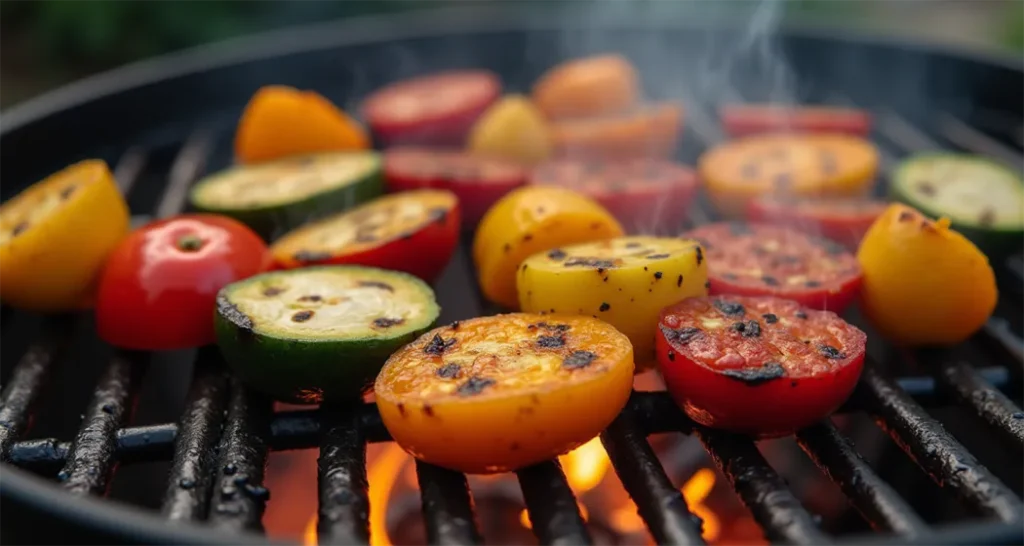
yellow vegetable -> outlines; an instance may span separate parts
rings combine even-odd
[[[525,258],[539,252],[561,246],[613,238],[623,235],[622,227],[609,212],[594,201],[570,190],[551,186],[530,186],[510,192],[487,211],[478,228],[474,239],[473,254],[482,291],[489,300],[514,309],[518,303],[516,288],[516,270]]]
[[[80,308],[91,303],[96,279],[108,256],[128,233],[130,221],[128,208],[106,164],[99,160],[89,160],[72,165],[31,186],[0,207],[0,299],[15,307],[43,311],[62,311]]]
[[[527,164],[537,163],[549,157],[552,150],[551,136],[545,118],[535,106],[526,98],[520,95],[511,95],[497,102],[484,112],[473,127],[468,140],[469,151],[475,154],[488,155]]]
[[[909,206],[893,204],[875,222],[862,240],[857,257],[863,272],[861,309],[880,333],[889,340],[903,345],[941,345],[961,342],[982,327],[995,308],[997,297],[995,275],[985,255],[962,235],[949,229],[949,218],[941,218],[934,222]]]
[[[638,369],[655,362],[654,343],[659,312],[666,306],[690,297],[707,295],[706,261],[698,258],[696,241],[671,238],[632,236],[559,248],[536,254],[524,261],[518,271],[517,284],[520,307],[527,312],[591,315],[609,323],[628,336],[633,346]]]

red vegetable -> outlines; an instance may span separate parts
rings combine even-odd
[[[385,152],[384,171],[389,189],[394,192],[426,188],[437,188],[452,191],[458,197],[465,227],[475,226],[490,207],[505,194],[515,188],[525,184],[526,174],[520,166],[500,159],[479,157],[453,150],[434,150],[414,148],[395,148]]]
[[[696,193],[696,176],[691,169],[681,164],[668,161],[639,159],[629,161],[609,162],[578,160],[566,160],[554,161],[540,166],[533,171],[530,180],[533,184],[562,186],[590,196],[606,208],[631,232],[653,233],[674,231],[686,218],[688,207]]]
[[[723,107],[719,113],[725,130],[732,137],[744,136],[757,133],[781,131],[843,133],[860,136],[864,136],[870,133],[872,120],[870,114],[864,111],[854,109],[823,107],[790,107],[779,105],[763,104],[759,105],[734,105]]]
[[[260,237],[243,224],[227,217],[203,214],[179,216],[151,223],[131,233],[110,256],[101,275],[96,308],[96,325],[100,337],[114,346],[139,350],[169,350],[199,346],[214,342],[213,320],[216,294],[223,286],[264,271],[270,266],[270,253]]]
[[[843,244],[852,250],[856,249],[867,230],[888,206],[883,201],[853,198],[814,198],[802,199],[765,195],[751,202],[746,213],[749,222],[761,222],[789,226],[804,232],[820,235]]]
[[[770,297],[753,298],[722,296],[688,299],[662,310],[656,340],[658,365],[669,392],[690,418],[704,425],[752,435],[762,438],[782,436],[823,419],[838,408],[850,395],[862,371],[867,335],[832,312],[809,310],[792,301]]]
[[[387,144],[461,144],[476,118],[500,96],[502,86],[499,78],[492,72],[481,70],[466,70],[445,72],[406,80],[394,83],[378,90],[367,98],[362,106],[363,113],[373,131]]]
[[[686,233],[680,237],[694,239],[702,244],[707,261],[711,295],[728,294],[751,296],[771,295],[794,300],[808,307],[840,312],[852,302],[861,283],[861,270],[856,258],[842,246],[830,240],[811,236],[789,228],[763,224],[717,223],[703,226]]]

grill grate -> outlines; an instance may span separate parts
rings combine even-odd
[[[180,423],[129,428],[136,396],[151,354],[116,351],[98,383],[79,432],[71,442],[48,439],[17,441],[25,432],[53,362],[61,360],[75,329],[71,317],[46,318],[42,336],[20,359],[4,391],[0,413],[0,454],[7,463],[51,475],[56,471],[65,488],[75,494],[104,495],[118,464],[157,460],[173,461],[161,512],[169,521],[207,521],[214,526],[231,531],[262,531],[261,517],[269,494],[262,484],[268,450],[318,447],[318,535],[321,544],[353,544],[369,542],[365,443],[391,441],[373,404],[272,413],[270,400],[251,392],[227,375],[215,347],[200,348]],[[915,357],[939,363],[932,376],[889,379],[870,361],[856,392],[843,411],[866,411],[936,483],[955,492],[962,504],[1004,524],[989,531],[1018,541],[1024,504],[922,407],[955,403],[994,427],[1001,439],[1018,449],[1024,446],[1024,414],[1001,391],[1012,387],[1022,361],[1022,341],[994,318],[980,335],[980,341],[1016,367],[974,368],[946,353],[923,353]],[[668,544],[703,544],[699,521],[657,460],[646,435],[663,432],[693,433],[699,439],[769,539],[800,544],[824,544],[832,541],[749,439],[701,427],[690,422],[665,393],[634,392],[627,408],[600,437],[614,468],[656,542]],[[830,421],[799,431],[796,440],[825,475],[835,482],[873,529],[895,533],[905,539],[938,536],[891,486],[885,483]],[[574,495],[556,461],[531,466],[517,473],[534,531],[542,544],[592,544]],[[416,467],[429,543],[450,545],[482,543],[465,475],[417,462]],[[155,216],[165,217],[183,210],[189,186],[203,169],[216,133],[202,128],[186,141],[175,159]],[[945,139],[970,150],[1020,162],[1020,155],[945,114],[940,125]],[[931,138],[891,112],[878,116],[884,139],[901,145],[904,152],[940,148]],[[705,148],[724,138],[714,118],[699,106],[688,109],[688,128]],[[126,194],[146,164],[145,151],[132,147],[115,169]],[[891,168],[894,154],[886,149],[883,163]]]

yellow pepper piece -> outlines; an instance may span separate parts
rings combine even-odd
[[[880,333],[889,340],[902,345],[942,345],[962,342],[982,326],[994,310],[997,300],[995,275],[985,255],[972,243],[959,233],[949,229],[949,218],[932,221],[913,208],[893,203],[873,224],[861,242],[857,256],[863,275],[861,309]]]
[[[538,109],[526,98],[520,95],[511,95],[497,102],[484,112],[472,128],[468,142],[468,150],[475,154],[492,156],[527,164],[537,163],[549,157],[552,150],[551,136],[545,119]]]
[[[524,261],[518,271],[517,286],[520,305],[524,311],[531,312],[591,315],[607,322],[628,336],[633,346],[638,371],[653,364],[655,356],[654,345],[659,313],[662,308],[687,298],[707,295],[706,261],[698,255],[699,242],[690,240],[641,236],[632,236],[554,249],[534,255]]]
[[[0,299],[15,307],[41,311],[61,311],[77,309],[90,304],[96,279],[108,256],[129,231],[130,221],[129,210],[105,161],[87,160],[70,166],[29,187],[0,207]]]
[[[551,186],[532,186],[518,189],[508,194],[488,210],[477,229],[474,241],[473,254],[479,277],[479,283],[484,294],[488,299],[509,308],[515,308],[518,303],[516,288],[516,270],[525,258],[539,252],[561,246],[613,238],[623,235],[622,227],[609,212],[594,201],[570,190]]]

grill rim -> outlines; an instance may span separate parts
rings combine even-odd
[[[423,11],[400,15],[378,15],[327,22],[250,35],[234,40],[194,48],[117,68],[59,88],[5,112],[0,127],[0,137],[8,137],[25,126],[103,98],[182,77],[229,66],[340,47],[388,42],[393,40],[503,31],[570,30],[577,27],[565,24],[565,19],[515,16],[519,10],[492,7]],[[179,543],[185,540],[203,544],[256,544],[279,543],[262,536],[249,533],[226,533],[211,526],[192,521],[187,525],[168,521],[159,514],[127,504],[106,502],[91,497],[85,502],[17,467],[3,465],[4,478],[0,493],[5,502],[19,502],[43,511],[65,516],[69,522],[127,539],[146,536],[153,542]],[[783,25],[779,35],[795,38],[808,38],[832,42],[861,42],[874,46],[898,48],[965,61],[987,64],[1020,73],[1019,61],[1007,55],[956,48],[948,45],[880,36],[862,30],[836,29],[820,26],[812,28],[796,23]],[[692,29],[702,18],[694,18],[681,25],[678,21],[643,23],[645,28]],[[588,22],[583,28],[629,29],[633,21]],[[990,534],[1003,537],[1008,531],[997,524],[986,526]],[[481,10],[489,13],[485,26],[473,20]],[[711,31],[720,32],[732,28],[719,21]],[[312,40],[305,33],[316,33],[317,39]],[[894,538],[890,535],[876,538],[880,541]],[[380,32],[381,24],[387,25],[388,31]]]

